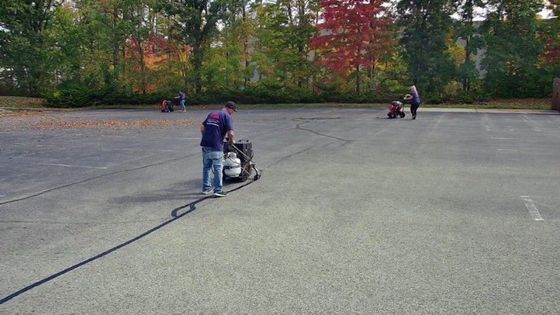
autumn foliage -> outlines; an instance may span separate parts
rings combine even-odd
[[[545,62],[549,64],[560,64],[560,34],[557,34],[555,37],[551,38],[546,42],[545,49],[543,55]]]
[[[127,44],[125,53],[125,57],[133,60],[138,61],[143,59],[148,69],[157,69],[159,65],[170,60],[186,60],[190,54],[192,49],[187,45],[182,45],[172,42],[158,34],[150,34],[146,40],[142,42],[135,37],[131,37],[127,40]],[[142,54],[144,58],[140,58]]]
[[[321,17],[322,22],[317,25],[319,34],[311,40],[310,47],[316,50],[319,56],[319,63],[334,71],[345,74],[363,67],[373,66],[381,54],[380,51],[391,21],[387,16],[380,0],[325,0],[320,3],[323,10]]]
[[[134,72],[141,76],[146,70],[157,71],[163,66],[170,62],[186,62],[191,54],[192,50],[190,46],[170,41],[162,36],[157,34],[151,34],[144,40],[139,40],[136,36],[131,36],[126,40],[125,55],[125,59],[133,61],[134,67]],[[158,87],[155,83],[149,83],[142,87],[137,86],[133,87],[136,92],[142,91],[142,88],[150,92],[156,91]]]
[[[551,80],[560,73],[560,18],[560,0],[461,0],[292,0],[270,1],[164,0],[53,0],[45,1],[11,0],[0,4],[0,95],[21,95],[44,98],[50,106],[78,107],[94,104],[137,104],[156,103],[172,97],[181,89],[189,93],[190,104],[213,104],[232,99],[248,103],[278,103],[338,101],[359,102],[381,100],[405,90],[412,81],[422,88],[424,100],[437,102],[485,100],[490,97],[548,97],[551,92]],[[462,56],[454,65],[449,57],[450,51]],[[485,12],[485,20],[473,23],[477,12]],[[546,5],[549,13],[544,19],[537,15]]]

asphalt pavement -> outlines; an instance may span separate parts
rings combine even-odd
[[[197,110],[167,114],[147,111],[109,110],[41,113],[50,120],[75,122],[63,128],[1,127],[7,121],[0,117],[0,314],[123,314],[236,313],[260,314],[283,313],[437,314],[559,314],[560,306],[560,114],[550,111],[509,111],[419,110],[418,119],[386,119],[384,110],[333,108],[329,109],[241,110],[234,117],[236,135],[252,142],[257,167],[263,171],[260,180],[226,185],[230,193],[224,199],[201,196],[200,122],[207,112]],[[107,121],[144,122],[124,128],[84,122]],[[190,120],[192,124],[166,123]]]

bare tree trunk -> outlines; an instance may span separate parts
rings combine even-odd
[[[193,70],[193,87],[196,93],[198,94],[202,92],[202,75],[201,73],[202,69],[203,53],[202,43],[197,43],[193,48],[192,62]]]
[[[358,63],[356,66],[356,92],[359,96],[360,92],[360,66]]]
[[[552,105],[552,109],[554,109],[560,111],[560,78],[555,78],[553,82],[553,90]]]
[[[112,40],[113,52],[112,61],[114,72],[113,76],[115,81],[118,81],[120,77],[118,69],[120,68],[119,61],[120,46],[120,42],[119,36],[117,32],[117,22],[119,18],[117,9],[116,4],[113,8],[112,17]],[[124,73],[124,63],[122,68],[120,73]],[[124,51],[123,53],[123,62],[124,60]]]
[[[136,39],[139,56],[141,81],[141,86],[142,94],[146,95],[146,84],[147,86],[146,79],[146,70],[144,54],[144,50],[142,46],[142,42],[141,42],[137,39]]]
[[[248,87],[249,79],[247,72],[247,68],[248,69],[250,65],[248,48],[248,36],[245,35],[247,34],[243,34],[243,49],[245,73],[244,76],[244,87],[246,88]],[[246,21],[246,9],[245,4],[243,4],[242,13],[242,23],[244,24]]]
[[[471,56],[470,47],[470,38],[468,37],[464,40],[466,41],[465,48],[465,64],[467,64],[470,60]],[[463,80],[463,91],[467,92],[470,91],[470,78],[466,77]]]

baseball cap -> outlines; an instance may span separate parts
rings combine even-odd
[[[237,107],[236,103],[232,101],[228,101],[225,106],[227,108],[229,108],[236,112],[237,112]]]

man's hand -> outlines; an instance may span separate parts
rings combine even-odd
[[[234,134],[233,130],[229,130],[227,133],[226,138],[229,144],[233,144],[235,142],[234,139]]]

